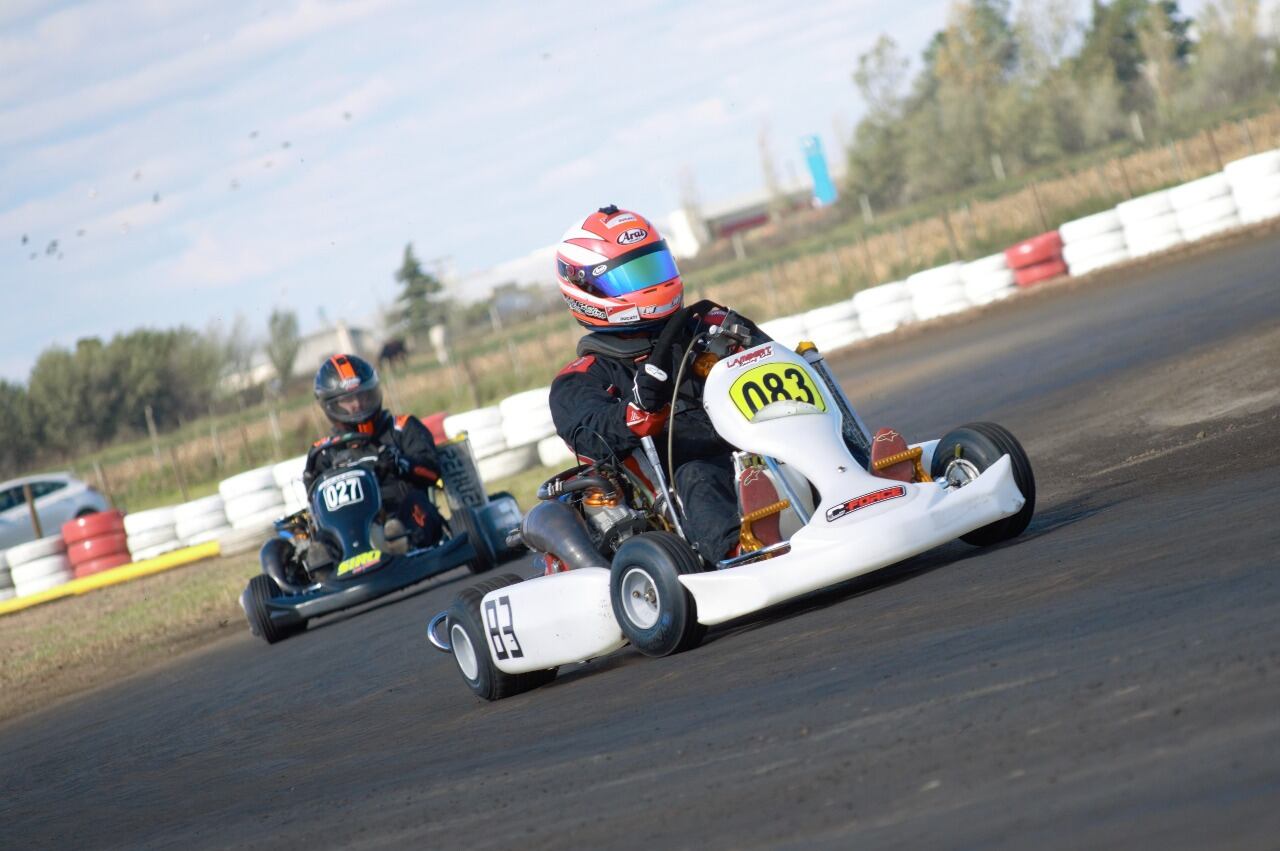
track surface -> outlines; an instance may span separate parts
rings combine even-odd
[[[0,819],[5,847],[740,847],[1275,847],[1280,833],[1280,525],[1276,518],[1280,489],[1280,238],[1102,283],[1057,288],[987,310],[982,316],[838,359],[837,368],[871,426],[891,424],[917,440],[970,420],[999,420],[1021,437],[1037,467],[1038,515],[1024,538],[988,552],[957,544],[716,632],[694,653],[648,661],[630,650],[564,673],[551,686],[495,705],[481,704],[465,691],[449,658],[426,647],[422,628],[466,580],[445,582],[270,648],[243,634],[156,671],[0,730]]]

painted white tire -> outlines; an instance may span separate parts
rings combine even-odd
[[[224,501],[221,495],[214,495],[198,499],[176,506],[173,511],[173,521],[177,525],[208,515],[221,515],[224,510]]]
[[[963,283],[957,280],[945,288],[939,288],[913,295],[912,305],[917,317],[924,318],[932,314],[935,306],[949,305],[954,302],[965,300]]]
[[[137,552],[133,552],[132,556],[134,563],[145,561],[176,550],[183,548],[183,544],[177,540],[172,540]]]
[[[481,479],[487,484],[493,481],[511,476],[537,466],[538,462],[537,444],[530,444],[477,460],[477,465]]]
[[[128,535],[127,542],[129,551],[136,557],[137,551],[146,550],[177,539],[175,526],[171,525],[141,532],[135,535]]]
[[[860,315],[879,307],[898,303],[910,300],[910,294],[906,287],[905,281],[899,281],[880,285],[859,291],[853,296],[852,300]]]
[[[1126,244],[1131,245],[1136,242],[1154,241],[1167,235],[1180,233],[1176,214],[1172,212],[1139,222],[1125,228],[1124,233]]]
[[[286,505],[296,504],[303,507],[306,503],[306,490],[302,481],[299,479],[286,482],[280,489],[280,493],[283,500]]]
[[[275,520],[285,516],[284,505],[280,504],[248,515],[241,515],[230,523],[234,530],[268,530],[273,529]]]
[[[1240,184],[1247,184],[1253,181],[1273,174],[1280,173],[1280,148],[1240,159],[1227,164],[1224,168],[1224,174],[1233,186]]]
[[[1135,198],[1121,203],[1115,208],[1117,214],[1126,230],[1135,224],[1172,213],[1173,209],[1169,199],[1168,191],[1164,190]]]
[[[971,297],[972,304],[976,306],[983,305],[1008,298],[1016,294],[1019,290],[1016,284],[1005,288],[988,291],[976,297]]]
[[[15,584],[15,597],[22,597],[31,596],[52,589],[69,581],[74,578],[72,571],[68,569],[27,583]]]
[[[474,456],[478,458],[496,454],[506,449],[506,440],[502,427],[500,425],[486,427],[466,433]]]
[[[503,429],[504,444],[508,448],[522,447],[539,441],[555,433],[554,423],[549,419],[522,423],[514,421],[504,422]]]
[[[1015,271],[1006,268],[1002,270],[990,271],[983,276],[967,278],[962,289],[967,299],[975,302],[989,293],[1005,290],[1016,286]]]
[[[290,481],[301,481],[306,465],[307,455],[301,455],[278,463],[272,467],[272,478],[276,487],[284,489]]]
[[[852,320],[856,319],[857,309],[851,300],[846,300],[810,310],[801,316],[806,328],[812,333],[816,333],[815,329],[828,323]]]
[[[228,501],[225,507],[226,518],[233,526],[240,519],[269,510],[276,510],[283,514],[283,494],[277,489],[273,487],[269,490],[264,490],[244,495]]]
[[[971,306],[971,302],[962,296],[960,299],[932,302],[917,311],[917,317],[922,320],[934,319],[953,314],[964,310]]]
[[[200,533],[227,525],[227,520],[223,512],[212,512],[178,521],[175,525],[174,531],[177,538],[184,541]]]
[[[0,571],[6,570],[8,568],[7,551],[0,551]]]
[[[271,534],[261,529],[243,530],[230,529],[217,538],[221,556],[225,557],[241,555],[258,550]]]
[[[538,412],[549,411],[549,400],[550,386],[520,392],[508,397],[499,402],[498,407],[503,421],[520,419],[527,416],[532,412]]]
[[[1183,234],[1186,241],[1190,242],[1195,241],[1228,231],[1241,226],[1241,221],[1238,215],[1234,213],[1216,220],[1202,223],[1190,228],[1184,229]]]
[[[1203,225],[1236,215],[1237,209],[1234,197],[1227,195],[1204,202],[1199,205],[1179,210],[1176,214],[1179,229],[1185,233]]]
[[[25,584],[40,580],[52,575],[71,571],[71,565],[67,556],[63,553],[56,553],[15,565],[10,570],[12,584],[19,587]]]
[[[6,558],[8,565],[12,568],[31,562],[66,552],[66,545],[61,535],[54,535],[17,545],[6,551]]]
[[[1216,173],[1169,189],[1169,201],[1176,212],[1199,206],[1208,202],[1231,194],[1231,186],[1224,173]]]
[[[794,349],[800,341],[806,338],[808,333],[802,316],[788,316],[762,322],[758,326],[762,332],[774,340],[789,348]]]
[[[575,463],[576,459],[563,440],[558,435],[546,438],[538,442],[537,449],[539,462],[542,466],[559,467]]]
[[[1132,258],[1127,247],[1113,252],[1093,255],[1080,260],[1075,264],[1070,265],[1070,275],[1075,276],[1080,276],[1127,261]]]
[[[858,320],[854,319],[830,321],[820,327],[812,329],[811,339],[821,352],[834,351],[855,344],[867,337]]]
[[[13,584],[10,568],[6,567],[0,569],[0,589],[7,588],[11,588]]]
[[[939,294],[959,287],[963,282],[961,274],[964,264],[956,262],[918,272],[906,278],[906,286],[914,302],[924,298],[932,298]]]
[[[15,598],[17,595],[16,589],[11,586],[6,587],[0,587],[0,602],[1,602]]]
[[[450,439],[464,432],[476,432],[489,427],[500,427],[502,420],[501,412],[497,406],[476,409],[445,417],[443,424],[445,433]]]
[[[1167,250],[1181,244],[1185,241],[1179,231],[1173,231],[1150,235],[1143,238],[1130,240],[1128,249],[1130,256],[1136,258],[1150,255]]]
[[[1239,208],[1264,204],[1280,199],[1280,172],[1262,177],[1246,184],[1240,184],[1233,186],[1233,195]]]
[[[984,279],[994,274],[1009,270],[1007,259],[1003,251],[964,264],[961,273],[961,277],[966,283],[972,280]]]
[[[876,307],[870,310],[864,311],[860,314],[860,323],[864,331],[869,337],[891,332],[895,330],[902,325],[915,321],[914,309],[909,301],[902,301]]]
[[[254,469],[231,477],[220,482],[218,488],[220,494],[228,503],[238,497],[271,488],[277,487],[271,466]]]
[[[164,527],[172,527],[175,521],[174,507],[163,507],[145,511],[126,514],[123,521],[124,528],[127,535],[131,536]]]
[[[228,532],[233,531],[233,527],[227,525],[224,525],[203,531],[181,540],[183,546],[192,546],[216,540]]]
[[[1111,231],[1064,245],[1063,258],[1070,268],[1074,268],[1092,256],[1108,254],[1128,249],[1124,231]]]
[[[1059,231],[1060,236],[1065,244],[1069,245],[1074,242],[1090,239],[1108,233],[1118,230],[1123,226],[1119,215],[1114,209],[1105,211],[1068,222],[1060,226]]]
[[[1244,224],[1252,224],[1280,217],[1280,197],[1269,202],[1254,204],[1240,210],[1239,217]]]

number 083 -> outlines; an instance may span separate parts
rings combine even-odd
[[[784,363],[762,365],[749,370],[737,379],[730,389],[730,396],[740,411],[749,419],[768,404],[781,401],[800,401],[816,407],[822,411],[826,411],[826,404],[812,377],[796,365]]]

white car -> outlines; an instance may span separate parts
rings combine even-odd
[[[94,512],[109,510],[110,506],[103,494],[67,473],[48,473],[28,476],[0,483],[0,551],[37,538],[31,522],[31,514],[24,495],[24,487],[29,484],[44,537],[59,534],[62,524],[77,517]]]

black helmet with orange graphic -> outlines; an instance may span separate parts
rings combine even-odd
[[[382,393],[376,369],[369,362],[355,355],[347,354],[338,354],[326,359],[316,374],[314,391],[317,400],[328,418],[336,427],[357,427],[372,420],[382,408]]]

